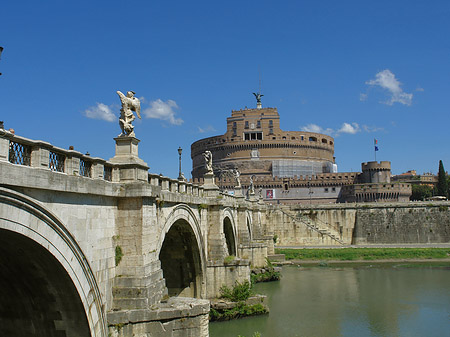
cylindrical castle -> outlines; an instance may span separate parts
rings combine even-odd
[[[301,131],[284,131],[280,129],[280,118],[276,108],[259,108],[233,111],[231,117],[227,118],[227,132],[223,135],[206,138],[195,142],[191,147],[191,155],[193,162],[192,178],[202,178],[205,171],[202,153],[207,150],[211,151],[213,155],[213,164],[215,172],[238,169],[244,182],[252,175],[262,178],[312,176],[316,174],[338,172],[334,160],[334,138],[323,134]]]

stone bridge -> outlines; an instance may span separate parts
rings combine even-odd
[[[54,336],[208,336],[209,298],[217,297],[220,286],[249,279],[251,266],[264,266],[267,255],[273,253],[273,235],[266,230],[264,213],[266,206],[257,198],[246,199],[239,195],[233,196],[219,192],[213,180],[206,180],[202,186],[149,173],[147,164],[138,156],[138,140],[133,137],[116,137],[116,154],[110,161],[92,157],[73,150],[62,149],[45,142],[26,139],[0,129],[0,299],[0,321],[4,335],[25,336],[33,335]]]

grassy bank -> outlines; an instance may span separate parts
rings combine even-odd
[[[450,258],[450,248],[342,248],[338,249],[276,249],[275,254],[284,254],[287,260],[334,260],[341,261],[366,260],[413,259],[433,259]]]

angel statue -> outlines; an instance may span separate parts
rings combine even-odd
[[[255,194],[254,185],[254,181],[255,175],[252,175],[250,178],[249,193],[250,195],[254,195]]]
[[[132,111],[135,111],[139,119],[141,119],[140,110],[140,102],[138,98],[134,97],[135,93],[134,91],[127,91],[126,97],[121,91],[117,91],[121,101],[122,106],[120,110],[121,114],[120,115],[119,122],[122,132],[120,136],[129,136],[134,137],[135,135],[134,131],[134,127],[131,123],[135,120],[135,116]]]
[[[207,174],[211,174],[213,173],[212,162],[212,153],[208,150],[206,150],[203,154],[205,161],[206,172]]]
[[[263,96],[265,95],[263,95],[258,92],[259,93],[253,93],[253,94],[255,97],[257,101],[257,103],[261,103],[261,97]]]
[[[235,169],[233,169],[232,173],[236,181],[236,185],[235,187],[237,188],[241,188],[240,175],[240,174],[239,170]]]

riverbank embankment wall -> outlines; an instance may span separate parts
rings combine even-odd
[[[360,204],[296,206],[269,206],[267,212],[267,223],[271,226],[268,230],[273,232],[277,246],[331,246],[374,244],[399,244],[430,243],[445,243],[450,242],[450,202],[408,202],[410,203]]]

